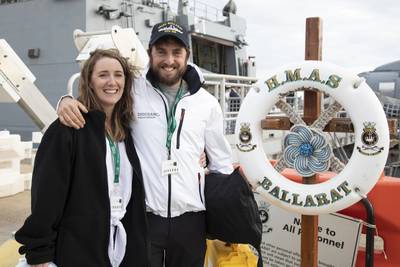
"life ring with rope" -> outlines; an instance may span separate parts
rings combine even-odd
[[[243,100],[236,122],[236,144],[239,161],[247,178],[252,185],[254,190],[270,202],[287,210],[308,215],[313,215],[336,212],[345,208],[357,202],[372,189],[378,180],[386,163],[389,147],[389,130],[385,114],[377,97],[364,80],[348,70],[335,65],[320,61],[306,61],[299,63],[291,64],[274,72],[260,88],[252,88]],[[275,105],[282,111],[287,114],[294,125],[284,139],[283,144],[283,157],[273,166],[265,155],[263,147],[261,122]],[[343,107],[351,119],[354,129],[354,149],[352,155],[346,165],[342,164],[334,155],[327,134],[321,131],[336,114]],[[306,89],[319,90],[332,97],[335,101],[321,113],[320,117],[310,126],[306,125],[302,119],[284,99],[288,93]],[[301,176],[306,177],[331,169],[339,173],[332,178],[319,184],[300,184],[286,178],[279,172],[286,167],[294,168]]]

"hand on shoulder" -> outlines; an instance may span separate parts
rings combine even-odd
[[[71,97],[65,97],[60,101],[57,112],[58,116],[58,117],[61,123],[69,127],[74,127],[72,128],[78,129],[83,128],[85,124],[85,121],[82,115],[82,112],[87,113],[88,111],[86,107],[81,103],[75,99]]]

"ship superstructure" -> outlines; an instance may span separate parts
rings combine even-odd
[[[11,46],[36,77],[36,85],[54,107],[60,96],[65,94],[67,82],[71,75],[79,71],[79,67],[76,61],[77,51],[73,42],[72,34],[75,29],[80,29],[84,31],[99,31],[110,30],[112,26],[117,25],[123,28],[132,27],[146,49],[152,28],[156,23],[169,20],[174,20],[185,26],[189,31],[189,39],[191,43],[191,55],[190,60],[199,66],[213,80],[221,80],[214,77],[214,73],[233,76],[255,76],[255,63],[253,57],[248,57],[246,50],[246,21],[236,14],[236,7],[234,2],[230,0],[223,9],[218,9],[202,2],[195,0],[163,1],[133,0],[87,0],[83,1],[31,0],[1,0],[0,5],[0,39],[5,39]],[[0,125],[2,129],[7,129],[12,132],[21,134],[24,139],[31,139],[31,132],[38,130],[29,117],[17,106],[13,104],[0,104]],[[218,82],[209,81],[211,92],[219,98],[225,94],[225,88],[219,91]],[[239,86],[237,92],[245,86]],[[232,95],[230,89],[227,96]],[[246,92],[239,92],[239,96]],[[251,83],[246,80],[245,84]]]

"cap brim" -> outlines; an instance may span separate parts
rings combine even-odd
[[[156,42],[165,37],[170,37],[174,38],[180,42],[186,47],[189,47],[189,44],[184,40],[175,35],[168,33],[163,33],[161,34],[149,42],[149,47],[154,45]]]

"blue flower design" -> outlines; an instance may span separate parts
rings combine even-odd
[[[316,129],[310,128],[304,125],[294,125],[284,139],[284,147],[283,158],[289,168],[293,168],[301,175],[305,177],[311,176],[318,172],[322,172],[328,170],[330,165],[330,159],[332,155],[332,150],[330,145],[324,136],[324,133]]]

